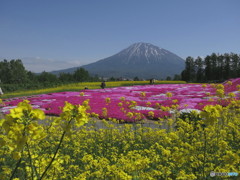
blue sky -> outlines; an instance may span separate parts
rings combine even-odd
[[[90,63],[110,56],[114,54],[136,42],[147,42],[168,50],[176,54],[184,59],[188,56],[204,56],[214,53],[240,53],[240,0],[67,0],[0,0],[0,60],[7,59],[22,59],[26,69],[36,72],[49,71],[63,69]]]

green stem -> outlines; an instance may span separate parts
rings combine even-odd
[[[40,180],[42,180],[44,177],[46,173],[52,164],[55,159],[58,152],[63,141],[65,134],[66,134],[66,130],[65,129],[61,137],[58,145],[55,152],[53,157],[52,158],[50,162],[39,179]],[[72,119],[68,122],[68,125],[71,123]]]
[[[16,165],[15,169],[14,169],[10,178],[10,180],[12,180],[21,162],[22,158],[20,158]],[[25,136],[26,132],[26,127],[24,124],[24,129],[22,135]],[[24,149],[24,147],[21,152],[22,155],[20,156],[22,157]]]
[[[28,154],[30,162],[31,170],[32,168],[32,174],[31,172],[32,179],[34,179],[33,175],[34,177],[34,171],[35,173],[39,180],[39,178],[40,178],[38,173],[35,167],[34,165],[33,167],[33,164],[31,156],[30,149],[28,143],[26,143]]]
[[[21,162],[22,158],[20,158],[16,165],[15,169],[14,169],[10,178],[10,180],[12,180]]]
[[[204,128],[204,158],[203,162],[204,160],[203,165],[203,179],[205,176],[205,169],[206,155],[206,147],[207,145],[206,132]]]
[[[55,159],[58,152],[63,141],[66,131],[64,131],[62,135],[56,150],[53,157],[52,158],[50,162],[41,176],[39,180],[42,180],[48,170],[52,164]]]

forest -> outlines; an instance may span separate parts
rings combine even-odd
[[[80,82],[86,82],[99,81],[99,78],[97,76],[95,77],[90,76],[88,72],[82,68],[77,69],[74,73],[70,74],[71,73],[61,73],[58,75],[43,71],[42,73],[37,74],[26,70],[21,60],[19,59],[13,59],[9,61],[5,59],[5,60],[1,61],[0,64],[0,76],[1,88],[2,88],[4,92],[10,92],[18,90],[27,89],[36,89],[41,88],[52,87],[67,83]]]
[[[193,57],[187,57],[185,63],[185,68],[182,72],[181,74],[182,80],[189,82],[222,82],[229,79],[233,78],[240,77],[240,57],[238,54],[230,53],[220,54],[212,53],[212,54],[205,57],[204,59],[198,56],[195,60]]]

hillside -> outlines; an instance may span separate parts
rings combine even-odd
[[[180,74],[183,69],[185,65],[185,61],[181,58],[175,54],[167,50],[153,45],[149,43],[136,43],[114,55],[86,65],[80,66],[87,70],[88,70],[91,75],[97,75],[101,77],[115,77],[132,78],[137,77],[146,79],[151,78],[163,79],[168,76],[172,76],[175,74]],[[67,72],[71,72],[75,71],[78,67],[72,68],[54,72],[52,73]]]

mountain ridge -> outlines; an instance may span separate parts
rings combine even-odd
[[[185,65],[185,61],[181,58],[175,54],[165,49],[156,46],[149,43],[139,42],[140,43],[135,43],[117,53],[113,55],[90,64],[84,65],[79,67],[69,68],[64,70],[58,71],[54,71],[51,73],[68,72],[72,72],[78,68],[82,67],[88,71],[92,75],[97,75],[101,77],[115,77],[132,78],[137,77],[145,79],[148,78],[157,78],[161,79],[181,73]]]

